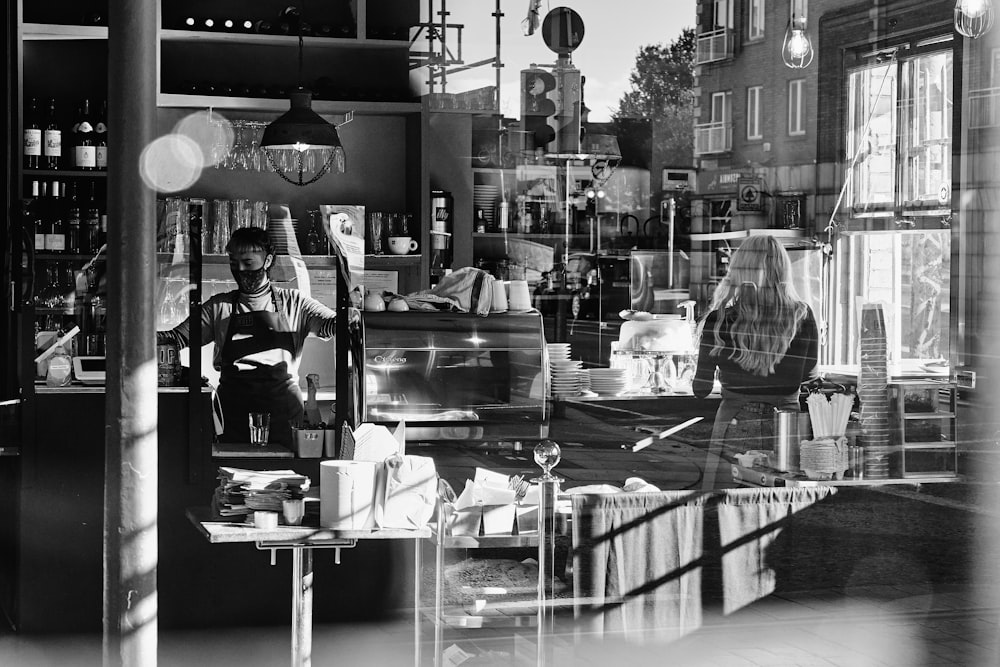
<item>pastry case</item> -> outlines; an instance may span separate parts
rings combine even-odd
[[[356,400],[362,422],[391,424],[405,419],[407,440],[418,441],[454,440],[483,441],[545,438],[548,434],[547,382],[543,321],[539,312],[495,313],[482,317],[471,314],[413,310],[406,312],[366,312],[362,313],[359,361],[363,371],[354,375]]]

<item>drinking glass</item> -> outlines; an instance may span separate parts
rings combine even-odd
[[[383,251],[384,223],[384,214],[381,212],[371,212],[369,216],[370,248],[373,255],[381,255]]]
[[[256,446],[263,446],[268,443],[270,419],[270,413],[266,412],[250,412],[248,417],[249,421],[250,443]]]
[[[266,201],[254,201],[252,204],[252,217],[251,222],[252,226],[267,230],[269,203]]]

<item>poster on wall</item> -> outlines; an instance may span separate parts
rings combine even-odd
[[[360,289],[364,281],[365,221],[365,207],[361,205],[321,205],[320,208],[325,232],[334,249],[342,270],[347,277],[349,291]]]

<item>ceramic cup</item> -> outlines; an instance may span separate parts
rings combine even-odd
[[[405,236],[393,236],[388,239],[389,250],[392,254],[401,255],[416,251],[418,247],[417,241]]]
[[[528,311],[531,307],[531,303],[529,289],[527,281],[523,280],[511,280],[509,284],[508,306],[511,311],[518,312]]]
[[[506,286],[503,280],[494,280],[493,285],[493,296],[491,306],[491,312],[506,312],[508,308]]]

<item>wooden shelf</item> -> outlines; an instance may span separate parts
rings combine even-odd
[[[231,44],[258,46],[285,46],[298,49],[298,37],[294,35],[264,34],[240,32],[200,31],[176,29],[161,29],[160,34],[161,41],[173,41],[177,42]],[[306,36],[302,38],[305,46],[311,48],[340,49],[409,49],[409,40],[371,39],[347,37],[328,37]]]
[[[24,23],[22,33],[24,40],[108,40],[108,28],[104,26],[89,26],[58,24]]]
[[[231,97],[207,95],[193,95],[177,93],[162,93],[157,94],[157,107],[191,108],[202,109],[206,108],[283,112],[289,110],[289,100],[284,98]],[[399,115],[420,113],[422,107],[419,102],[342,101],[319,100],[312,101],[312,109],[322,115],[341,115],[351,112],[360,115]]]
[[[34,169],[30,170],[25,169],[22,173],[25,178],[42,177],[90,178],[107,178],[107,171],[103,170],[73,170],[69,169],[65,170]]]

